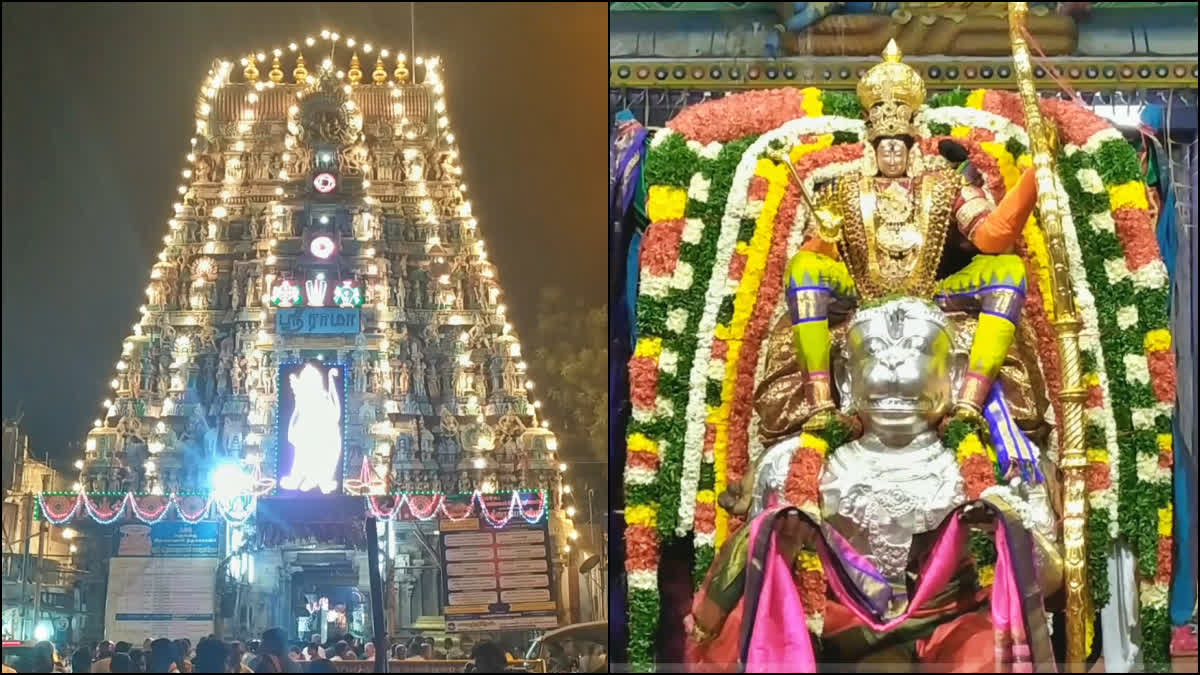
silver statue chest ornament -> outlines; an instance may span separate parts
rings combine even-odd
[[[854,547],[868,557],[885,577],[894,582],[903,582],[913,535],[936,528],[949,512],[965,501],[964,486],[954,455],[946,450],[934,431],[921,433],[904,448],[887,447],[876,436],[865,436],[838,449],[827,463],[820,482],[823,517],[849,540]]]
[[[949,411],[952,382],[950,328],[942,311],[917,298],[900,298],[858,311],[834,360],[834,376],[845,411],[857,413],[864,425],[864,436],[831,452],[820,480],[823,519],[838,530],[859,552],[867,556],[888,579],[902,583],[913,534],[935,528],[951,510],[965,501],[963,482],[953,453],[947,451],[936,434],[937,422]],[[772,493],[781,498],[792,454],[799,448],[799,438],[790,438],[770,448],[759,461],[753,507],[756,512],[772,501]]]
[[[965,354],[952,353],[951,327],[941,309],[918,298],[902,297],[857,311],[841,345],[835,345],[832,369],[844,412],[857,414],[863,424],[864,436],[830,452],[820,479],[822,519],[840,533],[889,580],[903,586],[913,535],[935,529],[952,510],[966,501],[965,488],[955,454],[943,445],[935,429],[950,408],[951,394],[965,370]],[[789,437],[768,448],[758,460],[751,511],[756,514],[774,502],[785,501],[784,490],[792,457],[800,446],[800,436]],[[1052,536],[1053,520],[1043,485],[999,485],[990,489],[1020,512],[1026,526]]]

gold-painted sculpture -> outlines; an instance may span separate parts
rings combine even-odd
[[[303,54],[298,54],[296,65],[293,71],[293,75],[294,79],[297,84],[303,84],[307,81],[308,71],[305,65],[305,60]]]
[[[924,101],[925,86],[918,72],[901,62],[901,52],[893,40],[884,52],[884,61],[868,70],[858,85],[858,95],[867,115],[867,145],[863,176],[839,179],[819,190],[817,201],[822,204],[809,228],[816,236],[789,262],[788,295],[797,357],[810,376],[805,384],[817,412],[834,409],[829,383],[829,315],[894,294],[936,299],[946,310],[965,309],[980,313],[982,328],[973,344],[968,372],[954,403],[960,416],[980,416],[1019,321],[1025,295],[1024,265],[1010,250],[1034,203],[1032,174],[1027,174],[999,206],[993,207],[980,187],[947,169],[925,170],[919,160],[913,117]],[[957,231],[980,253],[971,262],[939,280],[938,271]],[[821,428],[827,418],[818,417],[809,428]]]
[[[1077,314],[1062,226],[1062,206],[1058,200],[1053,167],[1053,138],[1042,118],[1035,89],[1030,54],[1024,36],[1027,32],[1028,2],[1011,2],[1009,6],[1010,36],[1017,80],[1031,144],[1038,189],[1038,206],[1047,238],[1047,247],[1051,262],[1050,286],[1055,305],[1054,327],[1057,334],[1061,363],[1063,413],[1060,428],[1063,451],[1060,466],[1063,472],[1063,529],[1067,614],[1067,665],[1071,672],[1083,672],[1087,653],[1086,626],[1092,610],[1087,578],[1085,528],[1087,511],[1084,474],[1087,464],[1083,443],[1083,405],[1087,396],[1081,382],[1081,363],[1079,351],[1080,320]]]
[[[249,54],[246,65],[243,71],[243,74],[247,82],[252,84],[258,81],[259,72],[255,64],[256,56],[255,54]]]

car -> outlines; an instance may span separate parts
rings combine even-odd
[[[599,673],[608,672],[608,645],[609,625],[607,621],[573,624],[547,632],[532,644],[526,655],[526,660],[545,660],[547,664],[546,672],[568,672]]]

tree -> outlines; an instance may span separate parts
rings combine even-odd
[[[587,520],[587,488],[593,489],[594,521],[603,523],[608,504],[607,423],[607,307],[589,307],[581,300],[567,297],[558,288],[544,288],[541,293],[535,333],[530,341],[535,346],[533,358],[528,360],[531,373],[538,384],[531,397],[542,402],[541,414],[548,419],[559,440],[559,456],[570,466],[566,481],[574,490],[577,523]]]

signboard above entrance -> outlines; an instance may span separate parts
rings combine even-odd
[[[276,327],[278,333],[286,335],[352,335],[360,332],[361,320],[360,309],[299,307],[278,309]]]

